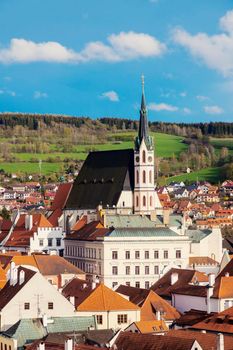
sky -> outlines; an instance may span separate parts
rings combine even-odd
[[[233,0],[37,0],[0,0],[0,112],[20,112],[62,114],[95,118],[107,116],[138,119],[141,94],[141,75],[145,75],[145,89],[149,120],[154,121],[184,122],[233,121]]]

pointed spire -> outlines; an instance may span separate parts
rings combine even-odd
[[[148,137],[148,126],[147,113],[145,97],[144,86],[144,76],[143,74],[141,78],[142,84],[142,94],[141,103],[140,116],[139,131],[138,136],[141,143],[142,139],[146,140]]]
[[[144,83],[145,85],[144,79],[144,75],[141,76],[142,90],[141,105],[140,112],[140,116],[139,127],[138,136],[136,139],[136,147],[138,148],[140,145],[143,139],[144,139],[145,143],[146,143],[147,147],[152,147],[151,141],[151,137],[149,135],[149,131],[147,115],[146,102],[145,98]]]

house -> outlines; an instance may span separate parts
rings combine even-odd
[[[228,308],[233,305],[233,277],[229,276],[218,277],[216,280],[214,274],[209,274],[209,281],[208,285],[195,285],[185,284],[179,288],[175,289],[172,293],[172,304],[178,311],[182,313],[191,309],[193,309],[210,312],[220,312]]]
[[[232,227],[233,223],[232,219],[230,218],[209,218],[205,220],[196,220],[196,225],[198,229],[204,229],[217,228]]]
[[[207,311],[203,311],[192,309],[188,310],[190,311],[185,311],[181,316],[180,318],[175,321],[174,325],[174,329],[187,329],[201,321],[202,321],[214,315],[214,313],[207,313]]]
[[[79,316],[90,316],[94,315],[96,317],[97,327],[99,329],[107,329],[112,328],[114,329],[125,328],[135,321],[140,321],[140,309],[139,307],[118,294],[101,283],[97,285],[94,283],[90,284],[82,284],[82,288],[75,292],[74,301],[75,307]],[[67,286],[63,291],[63,295],[67,295],[69,286]],[[71,296],[70,294],[69,300]]]
[[[232,337],[233,329],[233,324],[232,319],[233,321],[233,307],[229,308],[216,314],[212,315],[204,320],[199,322],[192,326],[192,329],[197,330],[199,330],[214,333],[218,333],[220,332],[227,335],[231,335]]]
[[[11,261],[17,266],[23,266],[30,269],[40,272],[50,283],[58,288],[62,288],[67,282],[76,277],[80,279],[85,280],[85,273],[70,263],[62,257],[55,255],[38,254],[26,255],[15,255],[13,256],[4,254],[0,254],[0,263],[3,267],[5,274],[10,268]]]
[[[201,272],[194,270],[183,269],[179,269],[171,268],[167,273],[151,286],[151,290],[152,290],[157,294],[163,298],[171,303],[172,301],[172,293],[181,286],[183,286],[189,284],[193,285],[197,284],[202,285],[207,285],[209,280],[208,281],[208,276]]]
[[[43,253],[53,252],[59,255],[63,255],[64,245],[64,234],[61,227],[55,227],[47,220],[43,214],[21,214],[19,213],[16,217],[12,226],[7,236],[2,240],[1,245],[4,249],[9,250],[17,250],[22,252],[26,252],[30,253],[35,252],[45,252]]]
[[[35,318],[41,318],[45,315],[48,317],[72,317],[76,315],[73,305],[65,298],[38,272],[30,270],[20,266],[18,267],[11,263],[11,267],[7,275],[8,281],[4,287],[0,291],[0,302],[1,322],[0,327],[1,331],[6,330],[17,322],[22,319]]]
[[[10,328],[4,331],[0,335],[0,342],[4,348],[6,344],[9,350],[11,345],[11,350],[22,349],[25,345],[27,349],[34,341],[39,340],[41,343],[41,340],[46,341],[52,339],[54,343],[58,339],[62,338],[63,342],[72,335],[72,340],[74,335],[79,333],[84,334],[91,332],[90,329],[94,330],[96,327],[96,325],[94,317],[55,317],[51,319],[45,317],[33,319],[29,318],[20,320]]]
[[[202,350],[202,348],[193,335],[193,338],[176,337],[172,337],[165,335],[142,334],[138,333],[126,332],[121,332],[117,338],[115,342],[116,349],[133,350],[137,349],[144,350]]]
[[[188,198],[189,196],[189,192],[186,188],[183,188],[179,189],[175,191],[174,190],[174,195],[175,199]]]
[[[165,300],[158,295],[154,291],[121,285],[117,288],[116,292],[128,298],[132,302],[140,307],[141,311],[141,321],[148,321],[163,320],[167,327],[171,326],[175,320],[179,319],[180,313]]]
[[[163,320],[141,321],[143,320],[136,322],[134,322],[125,329],[125,332],[129,332],[145,334],[163,334],[167,332],[168,330],[168,328]]]
[[[207,256],[199,257],[194,257],[194,256],[189,258],[189,267],[204,273],[208,275],[210,273],[212,273],[217,274],[219,269],[219,263],[213,259]]]

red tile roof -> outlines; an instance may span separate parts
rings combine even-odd
[[[73,183],[62,183],[64,184],[60,184],[56,193],[54,200],[52,204],[51,209],[53,211],[57,209],[63,209],[65,205],[73,185]]]

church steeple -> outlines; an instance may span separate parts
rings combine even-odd
[[[149,127],[148,126],[147,111],[145,98],[144,83],[144,76],[143,74],[141,78],[142,84],[142,94],[141,101],[140,116],[139,127],[138,136],[136,137],[135,144],[135,148],[138,150],[143,139],[148,149],[150,149],[153,147],[153,143],[152,139],[149,135],[149,130],[148,132]]]

